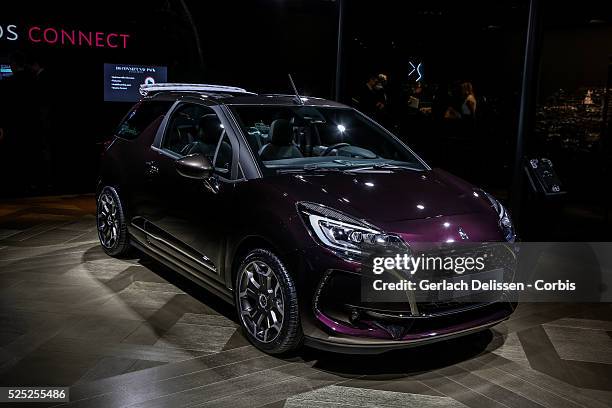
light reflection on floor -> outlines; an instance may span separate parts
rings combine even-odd
[[[342,356],[307,349],[295,357],[281,359],[262,354],[249,345],[237,327],[232,308],[147,258],[118,260],[105,256],[96,241],[93,195],[39,198],[0,202],[0,386],[19,385],[71,386],[71,404],[86,407],[274,406],[279,407],[334,406],[507,407],[609,407],[612,403],[612,308],[608,305],[521,305],[510,320],[486,332],[435,345],[374,356]]]

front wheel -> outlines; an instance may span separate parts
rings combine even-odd
[[[248,253],[239,267],[235,284],[235,300],[240,322],[249,340],[258,348],[270,354],[278,354],[295,350],[302,344],[303,335],[299,316],[297,295],[295,283],[282,262],[273,252],[263,249],[255,249]]]
[[[102,248],[107,254],[115,257],[119,257],[126,254],[130,248],[124,208],[117,192],[113,187],[105,186],[100,193],[97,200],[97,215],[96,213],[98,235]]]

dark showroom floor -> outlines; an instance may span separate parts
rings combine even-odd
[[[296,357],[282,359],[259,353],[243,339],[231,308],[201,292],[171,272],[145,258],[117,260],[104,255],[97,242],[93,212],[93,195],[0,201],[0,386],[19,385],[71,386],[69,406],[90,407],[182,407],[186,406],[279,407],[407,407],[612,407],[612,307],[608,305],[521,305],[511,319],[487,332],[426,347],[373,356],[345,356],[306,350]]]

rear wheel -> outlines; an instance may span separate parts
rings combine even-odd
[[[249,340],[258,348],[270,354],[277,354],[291,351],[297,349],[302,343],[303,335],[299,316],[297,294],[294,281],[279,258],[273,252],[263,249],[255,249],[248,253],[239,267],[235,284],[235,300],[240,322]]]
[[[130,248],[124,209],[116,190],[113,187],[107,186],[102,189],[97,200],[97,227],[98,235],[102,248],[107,254],[115,257],[119,257],[126,254]]]

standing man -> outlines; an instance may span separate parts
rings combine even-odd
[[[359,110],[374,119],[380,122],[383,120],[387,109],[387,96],[384,87],[388,78],[383,74],[375,74],[370,76],[364,85],[361,89],[357,99]]]

